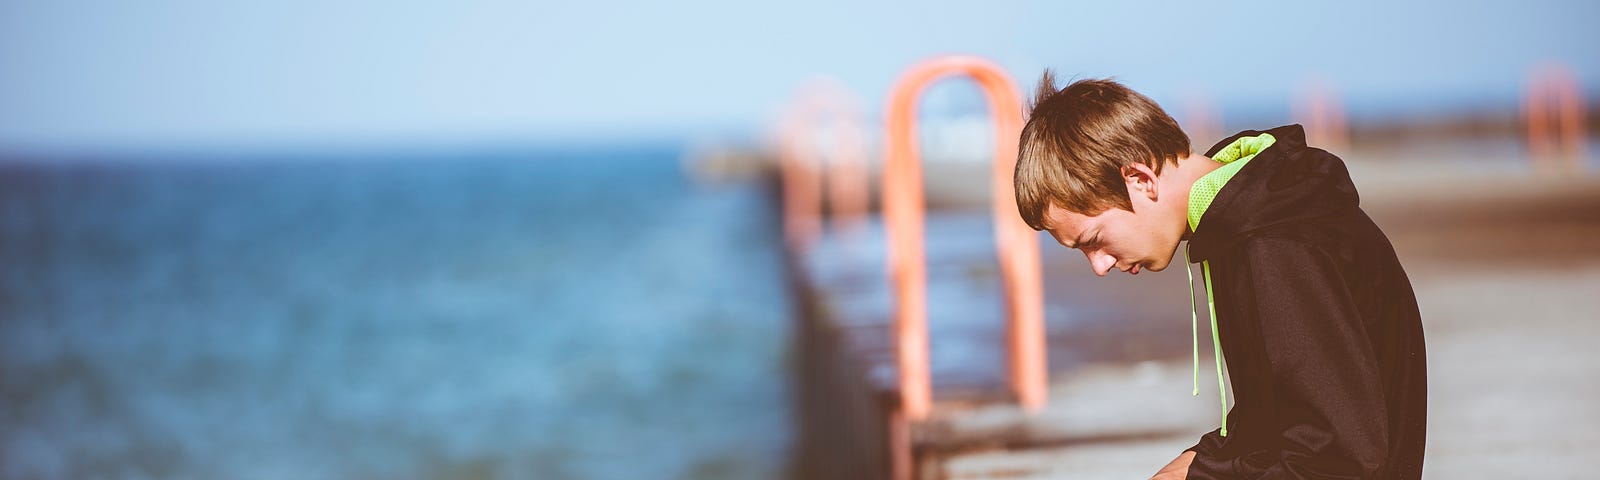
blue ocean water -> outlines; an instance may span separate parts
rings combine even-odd
[[[790,322],[772,197],[758,184],[701,185],[683,178],[672,147],[365,158],[19,163],[0,165],[0,478],[594,478],[773,478],[786,473],[792,428],[786,360]]]

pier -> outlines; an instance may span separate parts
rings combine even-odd
[[[927,192],[927,197],[991,200],[991,204],[929,201],[920,190],[924,175],[912,149],[906,108],[915,98],[898,92],[889,107],[884,163],[879,173],[881,216],[853,206],[848,220],[823,225],[821,200],[847,198],[824,193],[821,170],[789,150],[784,160],[789,275],[798,310],[796,370],[800,417],[797,474],[800,478],[1146,478],[1218,425],[1216,381],[1208,366],[1200,370],[1199,396],[1191,396],[1189,305],[1185,275],[1173,272],[1095,277],[1080,253],[1058,247],[1045,234],[1019,230],[1009,188],[1017,125],[998,119],[995,164],[927,173],[928,184],[967,185],[970,191]],[[1558,162],[1487,149],[1444,155],[1357,146],[1335,151],[1348,163],[1366,210],[1390,237],[1414,285],[1424,320],[1430,356],[1428,478],[1572,477],[1585,470],[1583,446],[1600,440],[1600,432],[1571,425],[1600,425],[1600,410],[1587,405],[1600,393],[1600,356],[1584,343],[1600,336],[1600,254],[1600,180],[1581,154]],[[985,76],[970,58],[922,64],[907,74],[913,92],[941,72]],[[998,101],[997,116],[1018,107]],[[925,202],[943,207],[923,212]]]

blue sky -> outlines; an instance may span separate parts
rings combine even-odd
[[[861,2],[837,0],[774,3],[725,0],[658,2],[524,2],[469,0],[451,2],[325,1],[229,2],[167,0],[87,2],[67,1],[0,2],[0,149],[136,148],[149,146],[452,143],[758,133],[803,79],[818,74],[837,76],[876,108],[900,71],[921,58],[945,52],[988,56],[1010,69],[1025,89],[1047,65],[1067,76],[1114,76],[1166,104],[1191,93],[1214,94],[1225,110],[1282,106],[1307,79],[1317,78],[1338,86],[1356,109],[1409,109],[1466,104],[1514,105],[1529,68],[1545,60],[1565,61],[1593,91],[1599,82],[1600,2],[1562,1],[1392,3],[1366,0],[1308,5],[1277,5],[1308,2]]]

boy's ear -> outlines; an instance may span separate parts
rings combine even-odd
[[[1122,168],[1121,173],[1127,185],[1130,198],[1136,195],[1143,196],[1152,201],[1156,200],[1159,195],[1157,176],[1150,166],[1135,163]]]

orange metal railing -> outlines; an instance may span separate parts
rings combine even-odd
[[[1523,105],[1523,112],[1527,130],[1529,152],[1535,162],[1550,165],[1548,169],[1559,170],[1563,168],[1575,171],[1580,170],[1586,157],[1586,105],[1576,79],[1570,70],[1558,64],[1549,64],[1533,70]]]
[[[986,95],[996,130],[992,181],[996,240],[1007,309],[1008,377],[1014,393],[1025,408],[1036,409],[1046,401],[1047,372],[1038,235],[1023,223],[1016,208],[1012,181],[1022,120],[1021,96],[1013,81],[1001,68],[985,60],[968,56],[948,56],[931,59],[914,66],[897,81],[888,104],[886,150],[883,180],[883,207],[889,247],[889,266],[894,296],[894,321],[901,413],[910,421],[926,418],[931,409],[932,396],[928,350],[926,258],[924,244],[924,202],[923,177],[916,137],[916,101],[927,86],[944,77],[963,74],[975,80]]]
[[[1326,150],[1342,153],[1348,149],[1349,145],[1348,121],[1345,114],[1344,105],[1337,90],[1331,82],[1314,78],[1303,82],[1299,97],[1294,107],[1294,118],[1302,123],[1306,131],[1307,142]]]
[[[830,225],[835,232],[850,234],[862,231],[869,203],[869,182],[865,156],[866,148],[858,102],[841,83],[830,78],[818,78],[807,82],[799,90],[781,126],[781,163],[785,235],[791,249],[800,252],[807,250],[822,233],[823,196],[825,192],[832,215]],[[819,132],[830,132],[831,148],[824,156],[816,147]]]
[[[1214,98],[1211,94],[1198,90],[1188,92],[1183,98],[1182,104],[1182,117],[1180,125],[1190,139],[1191,148],[1203,154],[1211,144],[1223,138],[1223,124],[1220,110],[1216,106]]]

